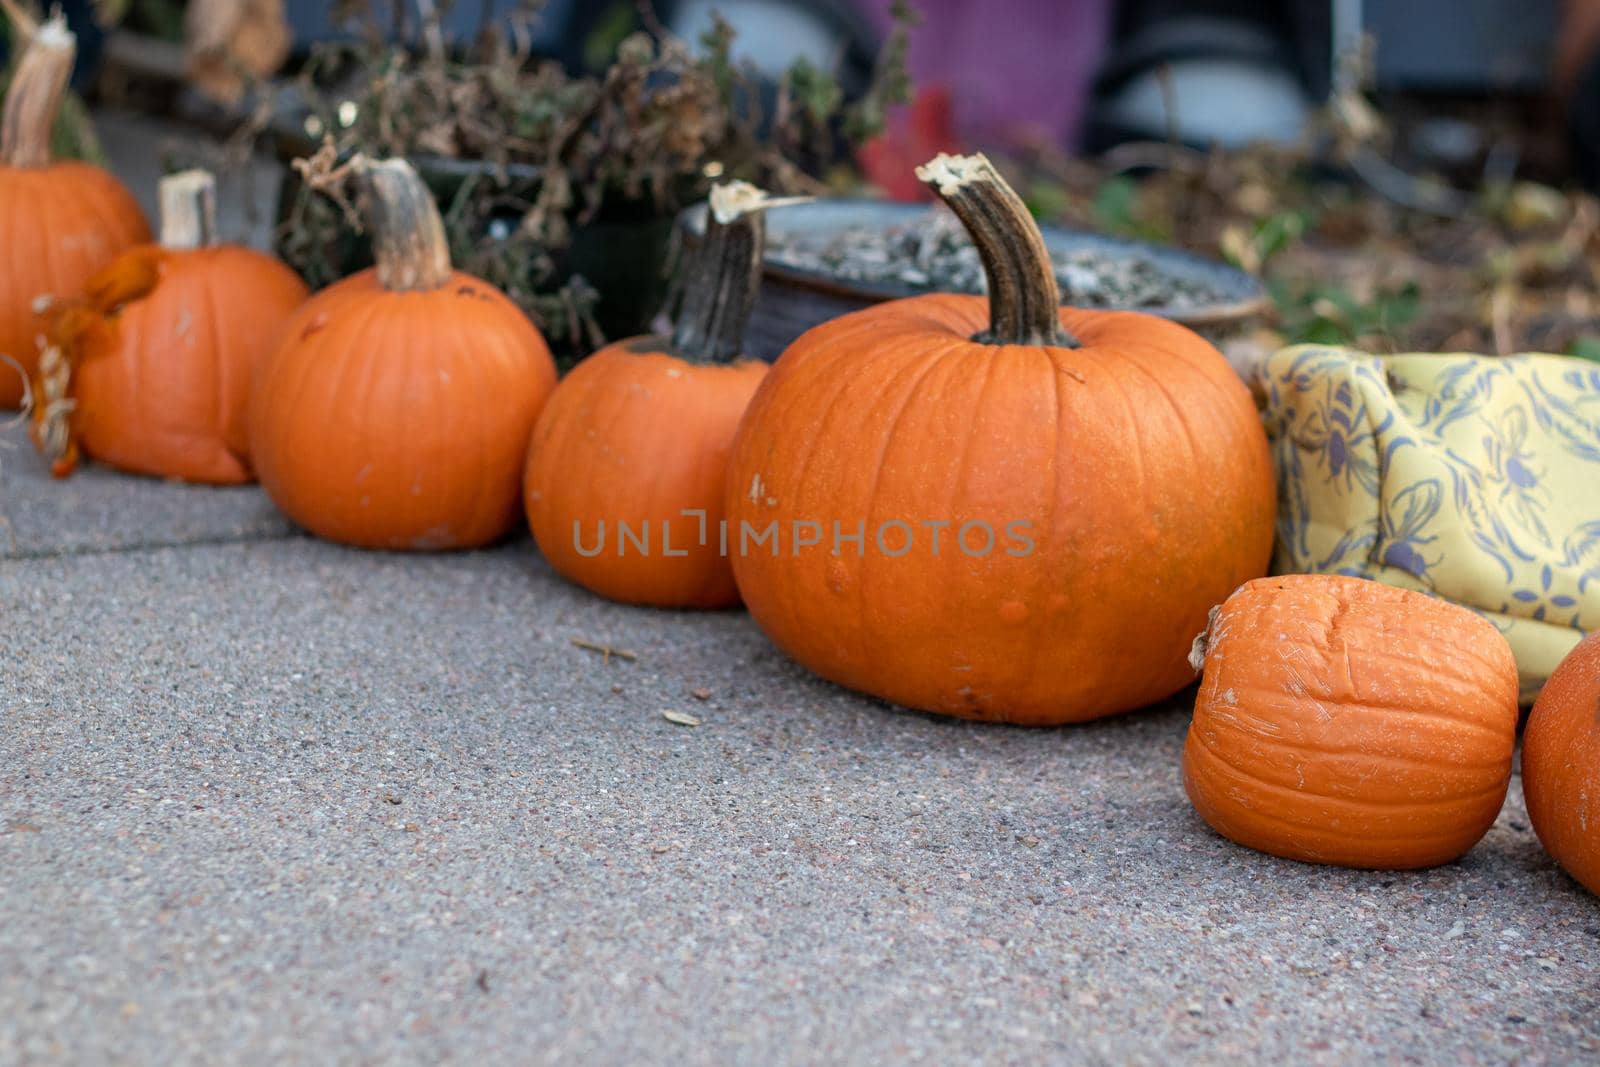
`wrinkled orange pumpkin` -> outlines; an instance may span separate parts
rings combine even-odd
[[[100,168],[76,161],[52,162],[49,136],[72,70],[76,41],[59,14],[40,25],[16,25],[18,40],[26,40],[0,117],[0,353],[22,369],[0,360],[0,409],[17,408],[25,394],[25,380],[36,373],[39,357],[36,306],[44,298],[68,299],[79,296],[89,278],[123,251],[150,238],[149,226],[135,199],[117,179]]]
[[[1586,637],[1553,672],[1536,701],[1523,736],[1522,781],[1529,817],[1542,844],[1561,867],[1592,892],[1600,895],[1600,632]]]
[[[162,178],[162,243],[133,248],[89,280],[84,299],[54,306],[45,314],[47,342],[58,347],[68,367],[67,393],[72,399],[64,434],[51,425],[44,405],[36,413],[36,441],[46,450],[57,475],[68,473],[79,448],[97,460],[129,472],[215,484],[239,484],[253,478],[247,452],[246,412],[252,375],[273,346],[282,322],[308,295],[303,281],[274,257],[239,246],[214,243],[215,183],[209,172],[191,171]],[[37,384],[39,396],[49,396],[57,386],[46,367]]]
[[[815,327],[790,345],[760,388],[736,436],[729,474],[729,545],[740,593],[761,628],[794,659],[828,679],[913,708],[970,718],[1045,725],[1093,719],[1164,698],[1193,680],[1184,657],[1208,610],[1239,583],[1266,572],[1274,535],[1274,483],[1267,442],[1248,391],[1214,347],[1186,328],[1148,315],[1062,309],[1045,243],[1021,202],[983,157],[940,157],[918,173],[961,217],[983,258],[991,297],[937,294],[880,304]]]
[[[451,549],[484,545],[508,533],[520,515],[522,470],[532,426],[555,383],[555,366],[542,336],[517,306],[495,287],[451,267],[442,221],[426,187],[406,162],[356,160],[348,167],[368,184],[377,265],[318,292],[290,318],[251,395],[250,448],[260,482],[274,502],[295,522],[321,537],[354,545],[395,549]]]
[[[615,600],[666,607],[719,608],[738,603],[731,566],[719,547],[727,458],[738,422],[768,368],[765,362],[742,360],[743,333],[760,281],[762,193],[743,182],[713,189],[705,236],[686,277],[684,302],[671,337],[641,337],[612,344],[589,357],[560,383],[537,423],[530,446],[525,483],[525,503],[530,527],[546,559],[565,578]]]
[[[1183,758],[1185,788],[1197,811],[1214,830],[1240,844],[1290,859],[1363,868],[1410,869],[1446,863],[1468,851],[1494,823],[1508,789],[1518,714],[1518,676],[1510,646],[1492,624],[1470,611],[1434,597],[1361,579],[1322,575],[1290,575],[1251,581],[1226,599],[1195,646],[1195,666],[1204,670]]]

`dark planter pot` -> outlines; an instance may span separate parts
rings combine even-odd
[[[617,198],[590,220],[574,229],[571,245],[556,257],[556,274],[551,289],[579,274],[602,295],[594,317],[607,337],[613,339],[644,333],[665,299],[667,288],[666,262],[673,237],[674,219],[651,204]],[[514,164],[501,171],[486,163],[423,156],[410,159],[445,214],[469,180],[491,182],[507,202],[530,202],[539,190],[540,168]],[[373,265],[370,239],[343,227],[336,239],[319,252],[326,275],[307,279],[324,285],[333,277],[344,277]],[[297,172],[288,169],[277,202],[278,253],[284,255],[283,227],[304,187]],[[520,216],[513,207],[474,221],[478,237],[491,233],[496,225],[515,227]]]
[[[1177,284],[1202,287],[1216,296],[1212,301],[1170,306],[1148,305],[1133,309],[1169,318],[1213,338],[1236,331],[1264,312],[1268,297],[1258,280],[1241,271],[1173,248],[1046,225],[1042,229],[1047,245],[1056,253],[1089,253],[1110,261],[1133,259],[1144,261]],[[774,361],[792,341],[812,326],[873,304],[928,292],[911,286],[867,284],[769,261],[764,266],[762,289],[746,332],[747,352],[754,357]],[[913,224],[929,210],[926,205],[841,198],[775,208],[767,212],[768,235],[805,234],[809,240],[824,244],[831,235],[850,228],[883,229]],[[679,214],[678,227],[686,250],[697,244],[704,227],[705,205],[695,205]]]

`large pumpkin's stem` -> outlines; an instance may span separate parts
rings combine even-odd
[[[378,282],[389,291],[430,290],[447,285],[453,273],[444,225],[432,194],[411,165],[401,158],[374,162],[358,158],[355,171],[364,179],[370,195],[369,220],[374,242]]]
[[[957,215],[980,253],[988,283],[991,327],[973,339],[984,343],[1066,347],[1077,347],[1079,342],[1060,325],[1060,294],[1053,264],[1041,232],[1022,201],[984,155],[956,156],[942,154],[916,170],[917,177],[932,189]]]
[[[36,28],[23,48],[4,102],[3,114],[0,118],[0,163],[18,167],[34,167],[49,164],[51,134],[73,67],[77,41],[58,12]]]
[[[677,355],[708,362],[730,362],[742,354],[745,328],[751,315],[760,285],[765,229],[764,210],[771,206],[796,202],[806,198],[774,199],[748,182],[736,181],[714,186],[710,194],[704,234],[682,278],[684,297],[673,328],[672,349]]]
[[[208,247],[216,242],[216,183],[213,175],[202,169],[192,169],[163,177],[158,184],[160,207],[160,242],[163,247],[173,250],[190,250]]]

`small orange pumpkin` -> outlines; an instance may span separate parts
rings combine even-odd
[[[1535,703],[1523,737],[1522,781],[1529,818],[1541,843],[1562,868],[1593,893],[1600,894],[1600,631],[1585,638],[1552,673]]]
[[[727,458],[738,422],[768,368],[764,362],[742,360],[743,334],[760,281],[764,195],[745,182],[713,188],[704,238],[684,282],[684,302],[672,337],[642,337],[611,344],[583,361],[557,388],[534,429],[525,480],[525,503],[530,527],[546,559],[563,577],[618,601],[668,607],[719,608],[739,602],[731,567],[720,546]]]
[[[1266,438],[1248,391],[1215,347],[1180,325],[1146,315],[1061,309],[1050,253],[1024,205],[984,157],[940,157],[918,173],[962,218],[985,264],[990,296],[934,294],[877,305],[814,327],[790,345],[758,390],[736,437],[728,478],[729,549],[741,596],[760,627],[791,657],[830,680],[915,708],[962,717],[1041,725],[1087,720],[1137,707],[1170,695],[1193,680],[1184,656],[1208,609],[1241,582],[1266,572],[1274,536],[1274,481]]]
[[[1446,863],[1468,851],[1494,823],[1508,789],[1518,716],[1518,676],[1510,646],[1493,625],[1471,611],[1421,593],[1341,576],[1288,575],[1248,582],[1215,611],[1207,632],[1196,641],[1193,664],[1204,671],[1183,755],[1184,785],[1198,813],[1217,832],[1242,845],[1296,860],[1365,868],[1411,869]]]
[[[148,223],[134,198],[116,178],[98,167],[75,161],[52,162],[49,139],[73,66],[77,41],[59,14],[38,25],[19,20],[17,40],[26,41],[5,100],[0,125],[0,353],[18,366],[0,362],[0,410],[17,408],[39,363],[37,305],[43,297],[66,299],[79,296],[89,278],[127,248],[151,239]]]
[[[50,308],[46,340],[66,353],[61,364],[70,376],[66,391],[73,401],[65,435],[44,426],[35,438],[48,449],[57,475],[69,472],[78,447],[94,458],[125,471],[213,484],[237,484],[253,478],[247,452],[246,413],[253,373],[272,348],[283,321],[308,295],[303,281],[274,257],[239,246],[215,243],[215,179],[205,171],[187,171],[161,179],[162,227],[160,244],[136,247],[90,278],[85,299]],[[57,386],[42,374],[38,395],[49,397]],[[88,307],[96,321],[84,322],[76,312]]]
[[[361,177],[367,187],[377,264],[314,295],[289,319],[252,392],[249,443],[258,478],[270,497],[292,520],[321,537],[359,546],[396,549],[451,549],[484,545],[506,534],[519,518],[521,473],[533,424],[556,381],[554,362],[541,335],[520,309],[495,287],[451,267],[442,221],[427,187],[404,160],[373,162],[358,158],[339,170]]]

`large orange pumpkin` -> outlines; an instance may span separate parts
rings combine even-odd
[[[738,422],[768,368],[765,362],[742,360],[743,333],[760,281],[763,194],[747,183],[732,183],[712,190],[705,236],[684,279],[684,300],[671,337],[639,337],[613,344],[584,360],[557,388],[533,431],[525,482],[525,501],[530,527],[544,555],[561,575],[613,600],[657,606],[715,608],[738,603],[731,566],[720,546],[727,458]]]
[[[43,429],[36,437],[49,448],[58,475],[69,471],[78,447],[95,459],[130,472],[216,484],[242,483],[253,478],[247,452],[246,414],[252,375],[274,344],[283,321],[308,295],[303,281],[274,257],[239,246],[215,243],[215,181],[207,171],[189,171],[161,179],[161,244],[133,248],[89,280],[85,298],[50,308],[46,338],[65,354],[40,370],[68,373],[68,432]],[[43,372],[37,387],[42,397],[62,388]],[[48,405],[37,413],[47,422]]]
[[[451,267],[441,218],[427,189],[409,165],[399,159],[372,163],[358,159],[349,166],[367,185],[377,265],[317,293],[290,318],[252,391],[249,446],[261,485],[291,519],[319,536],[368,548],[445,549],[484,545],[504,535],[519,518],[521,474],[532,426],[555,383],[555,366],[543,338],[523,313],[499,289]]]
[[[1143,314],[1060,309],[1056,279],[1042,238],[1019,199],[983,157],[940,157],[918,172],[962,219],[982,255],[991,296],[929,295],[878,305],[813,328],[784,353],[754,398],[735,442],[729,473],[729,547],[740,592],[756,622],[794,659],[831,680],[911,707],[969,718],[1045,725],[1092,719],[1164,698],[1193,680],[1184,656],[1209,607],[1268,566],[1274,531],[1274,486],[1267,442],[1249,394],[1214,347],[1182,326]]]
[[[0,361],[0,409],[17,408],[25,394],[25,381],[34,375],[38,362],[36,307],[44,297],[76,298],[90,277],[128,247],[150,240],[149,225],[134,198],[119,181],[102,169],[76,161],[52,162],[49,137],[72,70],[76,41],[59,14],[40,25],[14,25],[18,41],[26,40],[5,100],[0,126],[0,354],[12,362]]]
[[[1600,632],[1586,637],[1553,672],[1536,701],[1523,736],[1522,781],[1529,817],[1541,842],[1560,865],[1590,891],[1600,895]]]
[[[1518,676],[1512,652],[1504,637],[1483,617],[1441,599],[1360,579],[1321,575],[1291,575],[1249,582],[1227,599],[1195,646],[1195,664],[1204,671],[1184,752],[1184,781],[1190,799],[1207,824],[1237,843],[1290,859],[1366,868],[1417,869],[1447,862],[1469,850],[1495,821],[1508,788],[1518,715]]]

